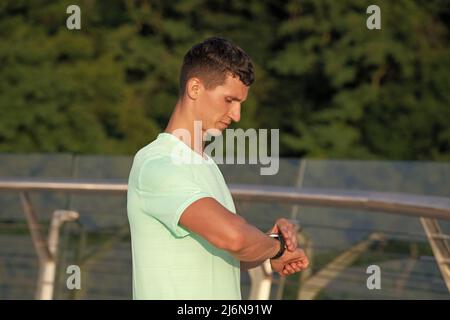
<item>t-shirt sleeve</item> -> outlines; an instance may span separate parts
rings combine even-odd
[[[142,167],[139,176],[139,193],[141,197],[142,210],[147,214],[157,219],[169,229],[174,236],[183,237],[190,233],[190,231],[179,225],[179,220],[183,212],[189,205],[198,200],[205,197],[212,197],[212,195],[195,181],[193,173],[189,165],[178,165],[174,164],[168,159],[148,160]]]

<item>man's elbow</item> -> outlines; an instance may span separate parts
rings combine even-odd
[[[244,234],[240,233],[241,232],[237,232],[231,236],[230,239],[227,244],[225,250],[229,251],[231,253],[238,253],[243,250],[243,249],[245,245],[245,238]]]

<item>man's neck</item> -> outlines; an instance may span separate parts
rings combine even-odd
[[[167,127],[164,131],[168,133],[172,134],[178,138],[183,142],[188,145],[191,149],[199,154],[203,157],[203,152],[205,143],[203,138],[204,134],[202,127],[198,122],[196,124],[193,114],[189,112],[189,108],[179,100],[176,105],[169,120]]]

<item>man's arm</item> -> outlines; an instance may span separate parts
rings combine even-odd
[[[218,248],[228,251],[238,260],[250,262],[261,261],[272,258],[280,249],[280,242],[270,237],[255,227],[249,224],[241,217],[229,211],[213,198],[202,198],[191,204],[183,213],[180,219],[179,223],[191,231],[196,233]]]
[[[246,261],[241,261],[240,264],[240,268],[242,271],[246,271],[257,267],[261,265],[265,260],[261,260],[263,261],[254,261],[250,262]]]
[[[290,221],[284,218],[279,218],[281,219],[277,219],[274,225],[267,233],[268,234],[281,232],[285,240],[286,244],[286,249],[292,252],[297,249],[297,240],[298,226]],[[263,261],[245,262],[241,261],[240,266],[241,270],[249,270],[257,267],[261,265],[265,260],[261,260]],[[291,263],[291,267],[295,269],[296,265]]]

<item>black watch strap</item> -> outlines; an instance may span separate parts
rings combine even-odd
[[[280,244],[280,249],[276,255],[269,259],[277,259],[281,257],[284,253],[286,248],[285,245],[285,241],[283,236],[281,232],[277,233],[279,234],[270,234],[269,236],[279,240]]]

